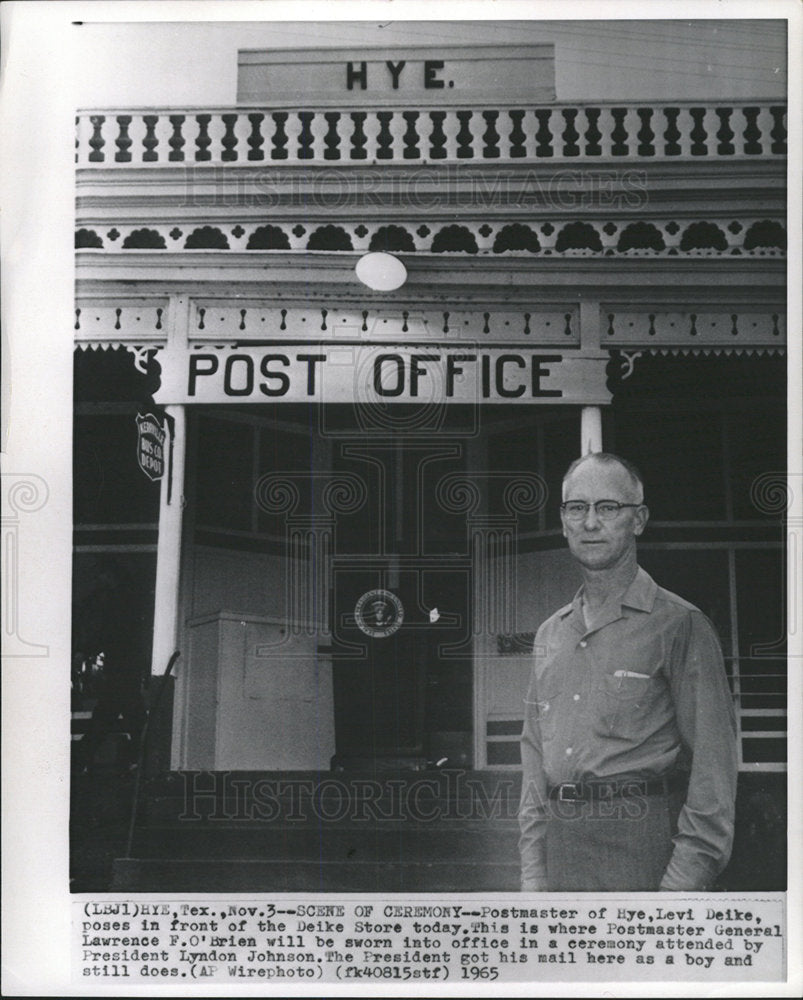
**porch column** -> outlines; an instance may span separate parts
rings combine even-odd
[[[161,483],[159,527],[156,574],[154,620],[151,673],[155,675],[163,674],[172,653],[176,650],[179,632],[178,624],[182,523],[184,500],[185,457],[186,443],[186,418],[184,405],[171,405],[166,407],[168,430],[168,466]]]
[[[579,312],[580,339],[583,351],[590,355],[599,355],[601,351],[600,306],[599,301],[583,299],[580,303]],[[580,454],[582,457],[590,452],[602,452],[602,425],[601,408],[597,406],[582,406],[581,411],[581,431]]]
[[[581,456],[593,452],[599,452],[603,451],[602,442],[602,427],[601,408],[597,406],[584,406],[581,410]]]

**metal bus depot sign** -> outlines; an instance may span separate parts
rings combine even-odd
[[[163,477],[165,469],[165,447],[166,433],[165,429],[157,417],[150,413],[145,415],[137,413],[136,420],[138,434],[137,445],[137,454],[138,464],[141,470],[150,480],[155,481],[159,480]]]
[[[158,354],[162,383],[153,398],[158,404],[292,402],[351,403],[506,403],[600,405],[610,402],[611,395],[606,385],[607,355],[600,352],[590,355],[577,351],[513,346],[492,348],[465,343],[452,345],[338,344],[317,344],[189,348],[170,346]]]

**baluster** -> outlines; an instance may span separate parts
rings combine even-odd
[[[131,151],[133,163],[140,164],[144,162],[150,162],[145,160],[145,155],[148,151],[148,147],[145,144],[146,137],[151,145],[153,141],[149,134],[149,127],[142,114],[133,115],[130,130],[132,141]],[[150,130],[152,133],[152,126]]]
[[[610,109],[614,122],[614,126],[611,135],[613,142],[611,150],[612,156],[626,156],[628,153],[628,132],[626,124],[627,112],[627,108],[619,107]]]
[[[560,136],[562,144],[562,155],[566,157],[577,157],[580,153],[580,149],[578,143],[580,136],[576,127],[575,122],[577,115],[577,109],[573,108],[563,108],[560,115],[563,119],[563,126]]]
[[[475,149],[479,149],[481,157],[485,159],[498,159],[500,155],[500,136],[497,125],[500,116],[497,110],[487,110],[478,115],[474,115],[475,119],[479,119],[478,124],[483,123],[480,133],[475,142]]]
[[[614,118],[611,112],[611,107],[604,106],[600,109],[600,113],[597,126],[600,133],[599,145],[600,147],[600,156],[605,159],[609,159],[612,155],[613,141],[613,133],[615,126]]]
[[[460,124],[455,111],[446,111],[443,123],[443,130],[446,138],[445,145],[446,159],[450,162],[457,159],[457,153],[458,145],[457,136],[460,129]]]
[[[719,144],[718,133],[721,126],[721,123],[714,107],[706,107],[703,117],[703,127],[706,133],[705,144],[708,156],[719,156],[718,150]]]
[[[207,159],[213,162],[222,162],[226,149],[223,142],[226,133],[226,125],[221,114],[213,114],[209,116],[209,120],[207,128],[207,133],[209,138],[208,155]]]
[[[707,155],[707,133],[705,125],[705,121],[706,109],[702,107],[691,107],[689,111],[693,124],[690,135],[691,141],[691,156],[697,156]]]
[[[283,160],[295,158],[302,124],[295,114],[291,116],[288,112],[275,112],[264,116],[252,116],[252,129],[253,145],[254,159],[262,159],[266,155],[272,160]],[[265,144],[265,151],[260,147]],[[258,117],[260,122],[253,121]],[[294,125],[291,125],[291,117]],[[257,153],[262,154],[257,157]]]
[[[80,165],[86,165],[90,160],[90,155],[92,151],[90,140],[93,135],[94,130],[90,116],[84,115],[78,116],[76,125],[77,131],[77,155],[76,162]]]
[[[771,135],[774,125],[773,118],[767,106],[761,106],[757,118],[757,125],[760,133],[759,144],[762,155],[769,155],[771,148]]]
[[[512,143],[511,138],[514,124],[509,111],[505,110],[500,110],[495,123],[495,127],[499,138],[498,139],[499,154],[502,159],[507,160],[511,159],[511,151]]]
[[[651,108],[638,108],[636,111],[640,126],[636,136],[637,142],[637,154],[641,157],[650,157],[655,155],[655,148],[654,141],[656,137],[651,122],[653,111]]]
[[[403,111],[401,116],[405,124],[402,138],[403,142],[403,148],[402,155],[404,159],[420,159],[421,155],[421,150],[419,144],[419,136],[417,128],[417,120],[420,116],[419,111]]]
[[[312,130],[312,120],[314,116],[313,112],[303,111],[298,113],[298,118],[300,125],[300,130],[298,136],[298,149],[297,158],[300,160],[308,160],[313,158],[314,154],[313,143],[314,145],[314,136]]]
[[[377,159],[384,160],[392,159],[393,155],[392,143],[393,141],[393,136],[390,129],[390,124],[392,116],[392,112],[388,111],[382,111],[377,113],[377,117],[379,124],[379,129],[377,137]]]
[[[535,116],[535,111],[531,108],[527,108],[524,112],[521,122],[521,127],[523,134],[524,157],[529,160],[535,159],[536,155],[536,135],[538,127],[538,122]]]
[[[197,142],[200,132],[199,124],[195,115],[187,115],[183,123],[182,133],[184,142],[183,147],[183,159],[188,162],[195,162],[197,159]]]
[[[234,132],[235,144],[234,148],[235,158],[238,162],[245,162],[248,158],[249,149],[248,140],[251,134],[251,124],[249,120],[249,115],[242,113],[236,115],[234,126]]]
[[[144,151],[142,155],[142,163],[155,162],[159,159],[156,150],[158,142],[155,132],[158,116],[153,114],[147,114],[142,116],[142,121],[144,132],[142,139],[142,143]]]
[[[186,139],[184,134],[186,123],[185,116],[177,114],[168,116],[171,128],[170,136],[168,141],[169,151],[168,158],[170,162],[180,162],[185,160]]]
[[[131,159],[130,149],[132,142],[129,132],[132,116],[128,115],[119,115],[115,118],[117,126],[117,134],[115,140],[115,144],[117,148],[114,158],[115,162],[129,163]]]
[[[201,113],[193,116],[198,130],[193,145],[195,160],[199,162],[206,162],[211,160],[212,156],[210,149],[212,142],[209,132],[210,121],[212,116],[206,113]]]
[[[342,115],[338,112],[326,112],[322,114],[326,125],[324,133],[324,145],[323,158],[326,160],[339,160],[341,157],[340,144],[341,146],[341,138],[339,126]]]
[[[329,124],[323,112],[314,112],[311,123],[311,130],[313,139],[312,146],[312,154],[314,162],[323,162],[326,146],[326,136],[329,128]]]
[[[627,107],[623,121],[624,129],[626,133],[626,138],[624,141],[627,149],[624,155],[629,158],[634,158],[639,156],[639,141],[638,137],[641,126],[641,121],[635,107]]]
[[[760,144],[761,132],[758,123],[759,108],[754,106],[747,106],[742,109],[745,118],[746,126],[744,132],[744,151],[746,155],[757,155],[761,153],[761,142]]]
[[[464,159],[474,158],[475,150],[481,155],[482,149],[482,117],[467,110],[462,110],[455,113],[460,125],[457,135],[457,159]]]
[[[584,142],[584,152],[587,157],[599,157],[602,151],[600,143],[602,138],[599,125],[601,113],[599,108],[585,107],[578,123],[578,129]]]
[[[425,109],[419,113],[416,125],[418,134],[418,138],[421,160],[427,160],[429,156],[430,143],[433,127],[433,123],[429,113]]]
[[[510,128],[509,133],[509,156],[512,160],[513,158],[527,157],[527,134],[524,127],[526,112],[522,109],[512,109],[509,113]]]
[[[302,123],[297,112],[287,113],[284,128],[287,138],[285,158],[292,162],[297,162],[300,158],[300,139],[302,128]],[[271,137],[269,155],[271,159],[278,158],[277,152],[274,148],[274,142]],[[267,131],[271,119],[276,120],[280,117],[277,113],[266,118],[265,127]]]
[[[106,140],[103,133],[106,120],[105,115],[91,115],[90,118],[93,130],[89,143],[92,151],[89,155],[89,161],[94,162],[105,162],[106,158],[104,148],[106,145]]]
[[[432,160],[446,159],[448,153],[446,146],[447,142],[447,137],[444,129],[444,125],[446,117],[446,112],[442,111],[429,111],[428,116],[431,123],[430,142],[428,157]]]
[[[367,159],[366,143],[367,139],[364,129],[364,125],[366,118],[366,112],[353,112],[343,120],[343,146],[346,159],[359,161]]]
[[[241,159],[246,159],[251,162],[265,160],[265,136],[262,130],[265,123],[266,117],[263,113],[250,113],[241,117],[248,127],[246,136],[240,150],[247,150],[247,153],[241,152]],[[283,156],[288,155],[284,149]],[[270,130],[268,124],[265,130]]]
[[[407,124],[401,111],[392,111],[389,126],[390,133],[392,137],[392,160],[396,162],[402,161],[405,147],[404,136]]]
[[[732,156],[735,151],[735,147],[733,143],[734,133],[730,123],[733,109],[728,107],[714,109],[716,115],[718,120],[718,128],[716,132],[716,140],[717,138],[716,151],[719,156]]]
[[[156,144],[154,151],[157,157],[156,162],[163,163],[167,162],[171,148],[170,145],[170,140],[173,133],[173,126],[169,116],[165,114],[158,114],[154,129]]]
[[[625,119],[625,127],[627,132],[628,158],[642,158],[646,156],[654,155],[654,151],[650,153],[644,152],[652,143],[654,136],[650,125],[651,109],[628,107]],[[642,114],[644,110],[647,114],[646,122]]]
[[[238,143],[238,138],[234,131],[239,117],[236,113],[227,113],[220,116],[224,129],[221,141],[222,149],[221,160],[225,162],[232,162],[238,159],[237,147]]]
[[[783,106],[770,106],[769,112],[773,122],[773,126],[770,132],[772,140],[771,153],[777,155],[785,155],[787,152],[787,141],[786,108]]]
[[[370,162],[375,162],[378,157],[380,149],[379,140],[380,130],[381,124],[377,113],[372,111],[367,113],[363,126],[363,130],[365,137],[365,150],[367,158]]]
[[[535,153],[536,157],[551,157],[554,155],[553,142],[553,133],[550,128],[550,122],[552,113],[550,109],[538,108],[534,112],[537,123],[537,128],[535,136],[536,142],[536,146]]]
[[[656,148],[666,156],[676,156],[681,154],[681,148],[680,141],[681,135],[678,125],[678,120],[680,113],[680,109],[676,107],[662,107],[660,117],[656,116],[654,124],[654,130],[656,134]]]
[[[694,127],[694,124],[689,107],[681,107],[677,119],[677,127],[680,134],[678,142],[680,147],[680,155],[685,158],[691,156],[692,144],[691,134]]]
[[[734,155],[739,156],[743,156],[745,152],[745,132],[747,125],[747,120],[741,107],[735,106],[732,110],[730,118],[730,127],[733,133],[732,142],[734,146]]]

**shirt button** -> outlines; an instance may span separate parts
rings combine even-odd
[[[573,753],[573,749],[572,747],[568,747],[565,752],[567,756],[569,756]]]
[[[582,640],[579,644],[580,648],[586,648],[587,646],[587,642],[586,640]]]
[[[576,701],[577,701],[580,699],[580,695],[578,694],[574,694],[573,696],[573,700]]]

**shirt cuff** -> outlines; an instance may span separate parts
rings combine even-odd
[[[659,887],[660,891],[701,891],[709,888],[718,874],[719,869],[712,860],[702,856],[682,861],[673,855],[664,874]]]

